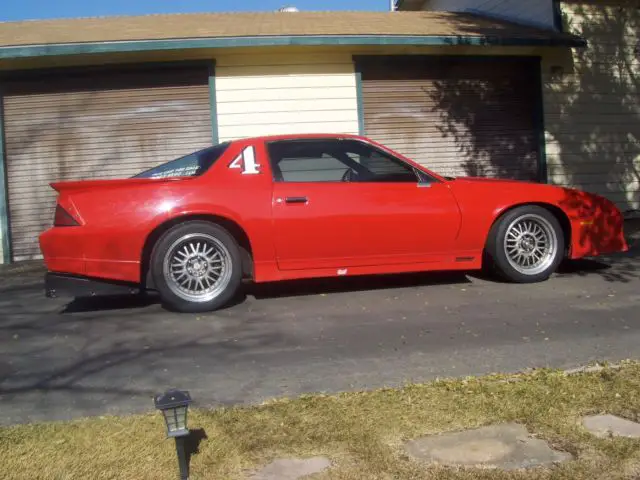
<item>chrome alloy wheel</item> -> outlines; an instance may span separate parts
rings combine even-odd
[[[546,270],[554,261],[557,254],[558,242],[557,234],[550,222],[541,216],[533,214],[526,214],[515,219],[507,228],[504,241],[504,250],[508,261],[512,267],[520,273],[526,275],[536,275]]]
[[[168,286],[179,297],[192,302],[208,302],[222,293],[231,281],[232,267],[231,255],[222,242],[212,236],[198,233],[185,235],[174,242],[167,251],[163,264],[163,273]]]

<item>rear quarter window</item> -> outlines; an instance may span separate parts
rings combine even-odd
[[[144,171],[131,178],[158,178],[181,177],[193,177],[201,175],[211,168],[212,165],[221,157],[228,147],[230,143],[226,142],[191,153]]]

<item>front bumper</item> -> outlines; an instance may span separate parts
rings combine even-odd
[[[118,282],[67,274],[50,272],[45,273],[45,293],[46,297],[53,298],[60,296],[82,297],[104,295],[121,295],[134,294],[139,292],[139,286],[122,282]]]
[[[569,258],[573,259],[625,252],[630,249],[625,238],[623,222],[623,218],[611,215],[593,219],[573,219],[571,223],[572,239],[571,250]]]

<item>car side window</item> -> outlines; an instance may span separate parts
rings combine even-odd
[[[383,152],[363,143],[355,141],[346,141],[345,144],[347,148],[345,153],[363,169],[354,169],[352,181],[367,182],[407,182],[416,183],[419,179],[417,174],[412,167],[389,155]]]
[[[366,143],[355,140],[321,139],[288,140],[272,142],[267,145],[275,181],[283,182],[418,182],[419,177],[412,167]]]
[[[280,156],[277,164],[280,180],[284,182],[340,182],[347,171],[348,167],[337,159],[325,153],[315,152],[311,150],[307,151],[299,146],[289,149]]]

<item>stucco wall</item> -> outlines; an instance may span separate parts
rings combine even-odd
[[[267,55],[231,55],[216,58],[216,91],[219,135],[221,141],[243,137],[284,133],[358,133],[358,116],[355,71],[351,55],[344,53],[325,53],[309,55],[284,53]]]
[[[640,209],[640,105],[638,101],[640,90],[640,64],[637,50],[640,15],[634,6],[621,8],[613,2],[600,0],[591,2],[563,2],[562,9],[567,29],[584,36],[589,42],[589,47],[546,58],[543,70],[544,102],[548,168],[550,183],[571,186],[602,194],[615,201],[623,211]]]
[[[518,21],[546,27],[553,27],[554,23],[553,3],[552,0],[427,0],[424,6],[424,10],[459,11],[469,11],[488,14]]]

